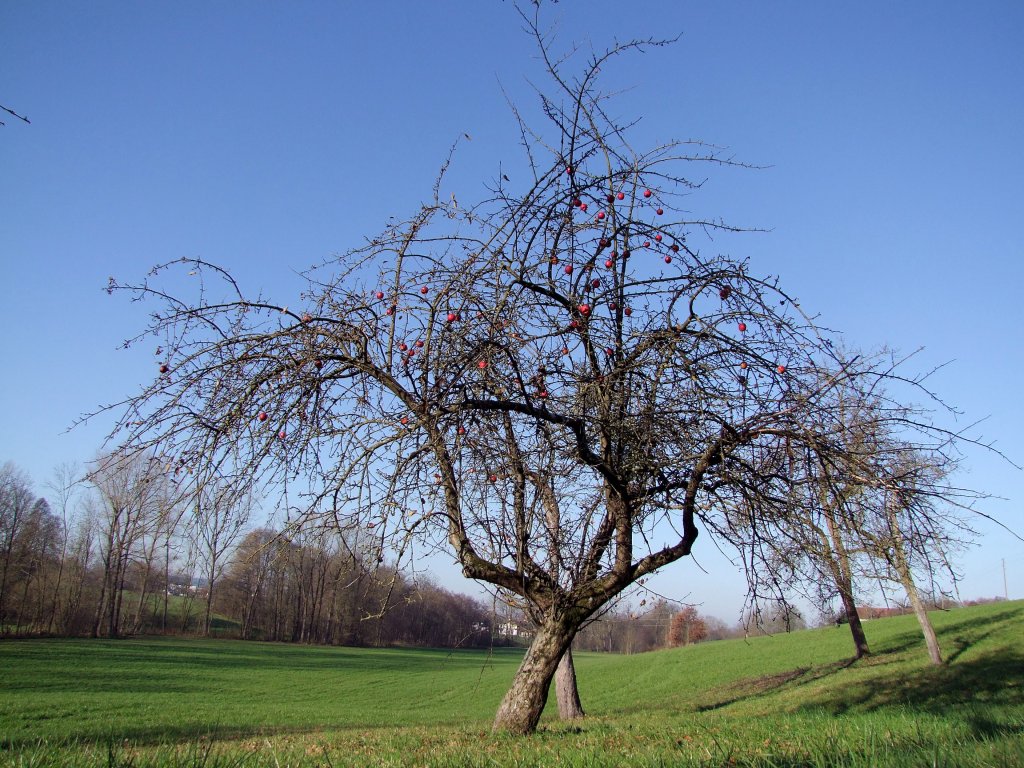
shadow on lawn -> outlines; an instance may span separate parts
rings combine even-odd
[[[864,672],[883,667],[866,679],[837,679],[833,685],[803,699],[798,711],[829,712],[836,715],[892,709],[905,709],[934,714],[955,714],[979,737],[1024,733],[1024,726],[996,722],[985,715],[984,707],[1018,707],[1024,704],[1024,654],[1016,647],[1007,645],[981,650],[977,646],[994,635],[1014,636],[1020,629],[1022,610],[1015,609],[988,616],[983,620],[952,621],[937,628],[946,663],[940,666],[915,666],[909,669],[888,669],[894,665],[903,666],[902,654],[924,652],[921,635],[912,632],[898,635],[879,645],[877,654],[857,662],[851,660],[815,667],[798,668],[786,672],[740,681],[720,690],[721,697],[697,707],[698,711],[716,710],[734,703],[804,686],[831,676],[853,666]]]
[[[1004,648],[991,651],[970,659],[936,667],[927,667],[887,674],[883,677],[868,679],[845,685],[840,689],[830,690],[805,702],[802,709],[824,709],[838,715],[853,711],[863,712],[896,707],[908,707],[921,712],[944,713],[970,705],[988,705],[1017,706],[1024,704],[1024,655],[1015,649]]]

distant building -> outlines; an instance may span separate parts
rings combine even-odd
[[[508,638],[518,638],[527,639],[532,637],[533,631],[529,627],[523,626],[516,622],[512,621],[508,621],[498,625],[498,634]]]

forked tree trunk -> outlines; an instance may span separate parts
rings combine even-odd
[[[573,720],[585,717],[578,691],[577,682],[572,654],[571,645],[563,655],[557,667],[555,675],[556,696],[558,707],[559,715],[562,720]]]
[[[551,682],[559,663],[569,647],[575,631],[559,623],[544,623],[538,630],[497,712],[493,727],[494,731],[502,731],[523,735],[532,733],[536,728],[546,703]]]

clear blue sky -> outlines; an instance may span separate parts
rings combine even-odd
[[[501,88],[525,105],[541,67],[510,3],[493,0],[447,2],[77,3],[35,0],[0,4],[0,103],[30,117],[31,126],[6,116],[0,132],[0,409],[0,460],[14,460],[41,484],[57,463],[90,459],[102,441],[107,421],[64,433],[80,413],[129,394],[154,374],[151,348],[118,353],[118,343],[144,325],[144,309],[101,291],[108,277],[138,278],[156,261],[199,255],[231,267],[248,287],[293,301],[299,286],[293,272],[374,234],[389,215],[409,214],[425,197],[452,140],[468,132],[451,176],[462,201],[474,198],[499,167],[518,163],[517,137]],[[1021,289],[1024,284],[1024,3],[926,1],[893,3],[565,2],[545,13],[562,38],[602,48],[615,37],[682,35],[677,44],[609,66],[607,83],[624,89],[619,114],[643,116],[634,143],[694,137],[730,147],[738,158],[768,167],[757,172],[714,171],[692,205],[698,211],[771,231],[720,240],[722,250],[751,258],[755,270],[780,274],[787,288],[856,346],[925,347],[915,365],[921,371],[946,362],[933,387],[967,414],[953,426],[989,417],[976,432],[1024,463],[1024,422],[1017,389],[1022,384]],[[1005,558],[1012,597],[1024,597],[1024,544],[985,524],[979,549],[965,559],[964,597],[1001,594]],[[730,568],[703,550],[708,578],[684,560],[657,581],[660,591],[703,603],[708,611],[732,620],[742,599],[742,586]],[[984,510],[1022,530],[1024,474],[993,456],[973,451],[964,483],[1007,499],[986,504]]]

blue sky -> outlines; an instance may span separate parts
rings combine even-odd
[[[153,375],[152,349],[117,351],[119,342],[144,326],[145,309],[102,291],[108,277],[138,278],[156,261],[200,255],[230,267],[247,287],[293,301],[300,286],[294,273],[375,233],[390,215],[408,214],[424,199],[452,141],[466,132],[450,179],[461,200],[472,200],[495,174],[520,162],[517,135],[503,93],[532,108],[529,82],[543,79],[534,50],[509,2],[251,3],[73,3],[0,3],[0,103],[30,117],[31,126],[9,117],[0,132],[0,361],[0,461],[13,460],[42,484],[57,463],[88,460],[100,446],[108,421],[65,432],[79,414],[129,394]],[[937,392],[965,412],[951,427],[988,417],[975,431],[1024,463],[1024,425],[1017,390],[1022,380],[1019,292],[1024,282],[1024,142],[1024,5],[1016,2],[789,3],[717,2],[565,2],[545,12],[561,41],[602,48],[615,38],[681,36],[677,44],[619,61],[605,71],[606,86],[623,89],[615,109],[642,118],[632,137],[638,147],[673,138],[698,138],[721,145],[762,171],[707,170],[707,183],[692,200],[693,210],[768,231],[719,239],[721,251],[750,258],[755,271],[780,275],[788,290],[856,347],[924,348],[912,366],[920,372],[947,363],[931,380]],[[683,561],[658,579],[658,589],[731,620],[742,602],[742,584],[719,558],[698,551],[709,577]],[[1011,597],[1024,597],[1024,544],[985,524],[978,549],[964,559],[964,597],[1000,595],[1005,558]],[[999,497],[983,510],[1023,529],[1024,474],[996,457],[974,450],[963,482]]]

